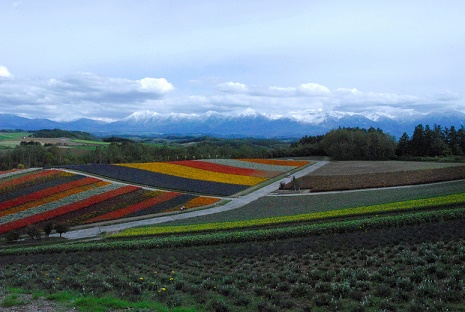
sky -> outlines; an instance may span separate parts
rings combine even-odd
[[[0,0],[0,113],[63,121],[87,118],[110,121],[121,119],[137,111],[167,113],[202,114],[211,111],[227,114],[236,114],[251,110],[268,115],[301,117],[317,113],[342,112],[386,115],[391,117],[423,114],[449,109],[465,112],[465,1],[397,0],[361,1],[325,0],[237,0],[233,1],[213,0],[96,0],[64,1]]]

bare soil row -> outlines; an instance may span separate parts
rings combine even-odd
[[[313,192],[335,191],[372,188],[388,187],[410,185],[424,184],[431,183],[465,179],[465,166],[454,166],[452,167],[439,168],[433,169],[413,170],[390,172],[376,172],[370,173],[327,175],[317,175],[313,174],[302,177],[293,182],[286,184],[285,189],[291,190],[296,188],[305,189],[309,189]]]

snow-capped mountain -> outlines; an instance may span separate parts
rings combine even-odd
[[[247,109],[243,112],[235,115],[229,115],[211,111],[201,114],[186,114],[182,113],[160,114],[156,112],[148,111],[135,112],[123,119],[113,122],[105,122],[88,119],[81,119],[70,122],[57,122],[46,119],[30,119],[14,115],[0,114],[0,129],[14,129],[35,130],[47,128],[60,128],[66,130],[77,130],[95,133],[102,132],[119,134],[138,133],[168,134],[185,135],[189,134],[238,137],[301,137],[305,135],[314,135],[323,134],[338,127],[380,128],[385,132],[393,135],[398,138],[406,131],[410,136],[416,125],[420,124],[433,126],[438,125],[445,127],[465,125],[465,114],[455,110],[450,110],[422,115],[415,115],[399,118],[375,114],[359,114],[340,112],[325,112],[289,113],[285,115],[279,115],[263,114],[251,109]]]

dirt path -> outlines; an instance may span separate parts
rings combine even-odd
[[[235,198],[231,198],[231,201],[221,206],[200,210],[178,214],[147,219],[123,223],[89,228],[70,231],[64,234],[63,237],[70,239],[94,238],[103,232],[115,232],[138,226],[158,224],[172,221],[217,213],[239,208],[278,189],[281,181],[281,180],[272,183],[248,194]],[[298,178],[316,170],[330,162],[328,161],[319,161],[314,164],[294,173],[295,178]],[[285,182],[289,182],[292,177],[288,177]]]

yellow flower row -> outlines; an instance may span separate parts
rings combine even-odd
[[[375,205],[335,210],[288,216],[266,218],[250,220],[187,225],[175,226],[170,226],[156,227],[158,226],[135,228],[129,229],[111,236],[119,237],[140,236],[194,232],[205,231],[224,230],[267,225],[282,223],[317,220],[320,219],[361,215],[396,211],[410,209],[421,209],[438,206],[444,206],[465,203],[465,193],[456,194],[438,197]]]
[[[140,163],[120,164],[118,165],[143,170],[165,174],[185,178],[197,180],[241,185],[254,186],[268,179],[265,178],[239,175],[215,172],[202,169],[194,168],[170,163],[156,162],[150,163]]]

